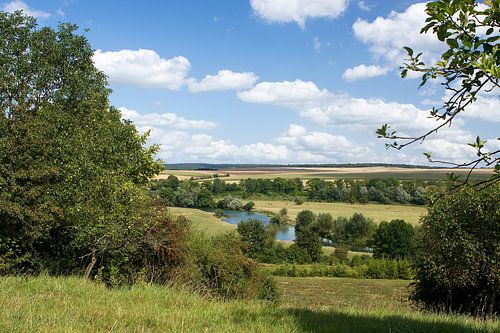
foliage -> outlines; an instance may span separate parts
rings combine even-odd
[[[343,277],[361,279],[404,279],[408,280],[413,278],[410,261],[406,260],[373,259],[367,256],[360,257],[356,256],[351,261],[343,262],[334,261],[328,264],[322,263],[301,265],[291,264],[272,265],[266,269],[270,274],[276,276],[299,277]]]
[[[306,228],[315,221],[315,216],[313,212],[309,210],[302,210],[297,214],[295,228],[295,234],[299,233]]]
[[[258,255],[263,252],[264,248],[272,246],[272,238],[270,243],[266,228],[262,222],[262,221],[251,219],[246,221],[242,221],[238,224],[237,231],[244,245],[244,251],[249,257],[254,258]]]
[[[319,260],[321,253],[321,247],[322,247],[320,238],[318,233],[308,229],[304,229],[297,233],[296,234],[295,244],[299,248],[306,250],[312,261],[315,262]]]
[[[302,205],[304,201],[300,198],[297,197],[293,199],[294,203],[297,205]]]
[[[377,227],[375,223],[371,219],[367,218],[360,213],[355,213],[351,218],[341,217],[337,218],[333,223],[333,238],[337,243],[361,246],[366,246],[370,245],[370,241]]]
[[[132,268],[121,265],[140,254],[149,253],[148,238],[156,226],[163,223],[169,226],[172,221],[152,209],[152,203],[144,194],[142,186],[163,167],[153,158],[158,146],[145,147],[147,133],[141,136],[130,122],[121,120],[120,112],[109,105],[106,77],[95,68],[92,59],[93,51],[85,37],[75,34],[77,26],[62,23],[56,30],[47,27],[38,29],[35,20],[18,12],[12,14],[0,12],[0,56],[0,201],[0,273],[35,273],[45,269],[51,273],[81,273],[86,265],[85,276],[94,276],[97,272],[114,271],[130,280]]]
[[[496,0],[489,0],[480,5],[475,0],[440,0],[427,3],[426,12],[428,17],[420,33],[433,32],[439,41],[447,46],[447,50],[441,55],[441,59],[431,66],[427,66],[420,58],[423,53],[415,54],[410,47],[405,47],[408,54],[408,61],[404,65],[401,75],[405,77],[410,70],[423,73],[420,86],[425,85],[429,79],[440,79],[448,94],[443,105],[438,108],[433,107],[429,116],[437,120],[437,125],[429,131],[414,137],[401,136],[395,131],[389,131],[390,126],[386,124],[376,131],[378,136],[394,141],[386,146],[401,149],[416,142],[420,142],[443,127],[450,125],[457,115],[467,111],[468,106],[489,94],[498,97],[498,93],[500,74],[500,46],[498,42],[500,38],[500,2]],[[491,182],[500,179],[500,150],[488,150],[485,146],[486,142],[478,136],[475,141],[467,144],[476,149],[477,154],[476,159],[457,164],[447,161],[434,161],[430,152],[424,154],[430,161],[444,163],[456,166],[461,166],[474,168],[481,164],[495,167],[495,173],[492,177]],[[396,140],[406,141],[401,143]]]
[[[244,206],[243,204],[243,209],[249,211],[253,209],[255,205],[256,204],[252,201],[247,202]]]
[[[382,221],[378,226],[373,237],[374,239],[374,249],[373,254],[375,258],[385,257],[393,259],[413,257],[415,247],[414,240],[415,234],[413,226],[401,220],[391,220],[390,222]]]
[[[480,191],[473,188],[463,188],[457,193],[448,195],[442,198],[429,208],[429,213],[422,220],[421,236],[418,242],[418,254],[415,266],[416,272],[416,287],[413,298],[423,303],[426,307],[478,314],[485,313],[491,314],[500,312],[500,303],[497,299],[500,291],[500,184],[496,183]]]
[[[242,245],[240,239],[233,233],[216,236],[208,239],[202,235],[194,235],[189,246],[190,252],[182,271],[177,279],[182,279],[194,288],[198,290],[204,290],[217,297],[224,299],[231,299],[256,298],[263,297],[270,300],[275,300],[279,293],[275,284],[267,277],[261,274],[258,269],[256,262],[246,257],[242,251]]]

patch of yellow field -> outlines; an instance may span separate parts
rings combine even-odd
[[[411,224],[418,224],[419,218],[427,212],[427,208],[422,206],[402,205],[363,204],[336,203],[314,202],[306,202],[301,205],[297,205],[291,201],[279,200],[254,200],[255,205],[254,210],[266,211],[274,213],[278,213],[280,209],[287,208],[289,216],[294,220],[299,211],[307,209],[317,213],[329,213],[335,218],[341,216],[349,217],[356,213],[362,213],[364,216],[372,218],[377,223],[384,221],[389,221],[393,219],[402,219]]]

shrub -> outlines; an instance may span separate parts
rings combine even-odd
[[[253,209],[255,205],[256,204],[252,201],[250,201],[246,203],[243,207],[243,209],[249,211]]]
[[[300,198],[296,197],[297,198],[293,198],[295,199],[293,200],[296,205],[302,205],[304,201]]]
[[[232,233],[217,236],[210,238],[200,234],[193,235],[190,244],[190,251],[185,264],[178,277],[182,282],[190,284],[193,288],[207,292],[214,296],[224,299],[245,298],[259,298],[271,299],[277,295],[272,282],[258,270],[257,263],[244,255],[241,249],[242,245],[236,234]]]
[[[416,273],[415,291],[413,295],[413,299],[420,302],[427,308],[440,308],[453,311],[492,315],[500,312],[500,303],[496,299],[500,293],[500,272],[499,268],[500,258],[499,246],[500,242],[500,183],[495,183],[479,191],[474,188],[463,188],[459,191],[442,197],[431,206],[427,215],[422,218],[419,235],[417,257],[415,265]]]

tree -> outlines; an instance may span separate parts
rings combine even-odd
[[[300,249],[306,250],[310,257],[313,262],[318,261],[321,255],[321,241],[319,236],[316,232],[306,229],[305,229],[296,234],[295,245]]]
[[[412,225],[407,223],[403,220],[396,219],[389,222],[383,221],[379,224],[374,236],[374,250],[373,255],[375,258],[386,257],[392,259],[402,259],[410,257],[414,255],[414,239],[415,233]]]
[[[310,224],[314,222],[315,218],[315,216],[313,212],[309,210],[303,210],[298,213],[296,218],[295,233],[299,233],[304,229]]]
[[[432,134],[444,127],[451,125],[454,119],[460,114],[467,111],[469,106],[487,93],[498,98],[498,94],[500,74],[500,46],[498,42],[500,38],[500,2],[496,0],[486,0],[482,5],[473,0],[440,0],[427,3],[426,11],[427,15],[426,24],[421,30],[421,34],[431,30],[435,33],[437,38],[449,48],[441,55],[441,59],[431,66],[427,66],[420,59],[422,53],[416,54],[410,47],[405,47],[408,54],[408,58],[402,69],[401,77],[405,77],[410,70],[423,73],[420,87],[426,84],[429,79],[440,79],[449,96],[441,107],[433,107],[429,115],[436,120],[436,126],[428,131],[414,137],[404,136],[390,130],[390,126],[386,124],[376,131],[378,137],[392,140],[385,146],[399,149],[424,140]],[[486,142],[478,136],[474,142],[467,144],[476,149],[477,155],[475,159],[458,163],[434,160],[430,152],[424,154],[429,161],[443,163],[457,167],[469,167],[471,172],[476,167],[480,165],[495,167],[495,173],[489,181],[495,181],[500,180],[500,149],[490,150],[485,147]]]
[[[264,225],[261,221],[253,219],[248,220],[240,222],[237,227],[237,231],[242,241],[246,246],[245,252],[249,257],[254,258],[263,252],[264,249],[271,246],[273,244],[268,244],[268,238],[266,234],[266,229]]]
[[[11,14],[0,11],[0,157],[0,272],[36,272],[46,268],[49,272],[81,272],[82,266],[87,266],[86,275],[95,273],[107,264],[112,265],[137,250],[148,233],[148,228],[157,223],[160,213],[152,213],[142,186],[163,167],[153,156],[158,146],[145,147],[147,134],[141,136],[130,122],[121,120],[120,112],[109,105],[106,76],[95,68],[92,59],[93,51],[86,38],[75,34],[77,26],[61,23],[56,30],[46,27],[37,30],[36,20],[19,12]]]
[[[447,310],[477,314],[487,314],[491,315],[500,311],[499,295],[500,291],[500,183],[495,183],[484,189],[480,190],[473,187],[464,187],[458,192],[443,197],[431,206],[427,215],[422,218],[420,236],[417,244],[418,248],[415,266],[416,276],[415,291],[412,298],[422,303],[428,308],[438,308]]]
[[[331,238],[333,227],[333,219],[330,213],[319,213],[316,218],[316,221],[309,226],[311,228],[318,233],[320,237],[325,238]]]

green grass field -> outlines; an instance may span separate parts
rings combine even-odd
[[[404,292],[406,281],[376,288],[372,285],[362,287],[353,282],[336,279],[320,280],[280,280],[279,284],[284,289],[283,306],[256,301],[231,301],[223,302],[211,300],[177,287],[163,287],[146,285],[111,290],[91,282],[84,282],[81,278],[63,277],[55,278],[42,276],[37,278],[25,277],[0,277],[0,332],[284,332],[350,332],[354,333],[393,332],[416,333],[498,332],[500,326],[498,322],[486,322],[462,316],[449,316],[411,311],[398,301],[399,294]],[[307,297],[309,293],[321,291],[314,288],[326,288],[320,299],[332,299],[331,303],[323,305]],[[357,299],[351,295],[359,288]],[[367,298],[362,298],[361,291],[367,292]]]
[[[236,226],[225,222],[220,219],[216,218],[213,213],[207,212],[197,209],[188,208],[170,207],[169,210],[175,217],[181,215],[187,218],[191,221],[191,226],[193,230],[205,233],[208,236],[216,235],[230,231],[236,230]]]
[[[361,310],[383,310],[399,312],[412,312],[411,303],[408,300],[410,280],[361,279],[316,277],[275,277],[282,292],[282,302],[284,307],[291,308],[304,308],[338,310],[355,307]]]
[[[292,201],[276,200],[254,200],[255,205],[254,209],[260,211],[266,211],[274,213],[278,213],[281,208],[287,208],[289,216],[294,220],[298,212],[307,209],[316,213],[329,213],[335,218],[339,216],[344,216],[349,217],[356,213],[361,213],[367,217],[372,218],[377,223],[384,220],[389,221],[393,219],[403,219],[407,222],[413,224],[418,224],[419,218],[427,212],[427,208],[422,206],[400,205],[364,204],[333,203],[315,202],[305,202],[301,205],[295,205]]]

